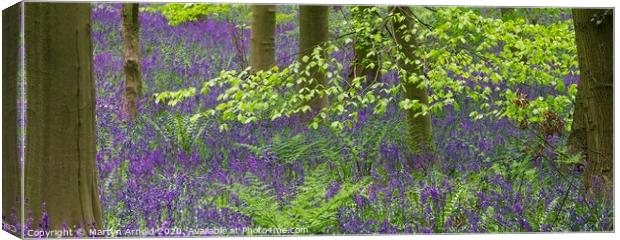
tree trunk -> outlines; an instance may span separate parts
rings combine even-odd
[[[251,40],[251,66],[255,71],[268,70],[275,65],[275,40],[276,18],[276,5],[252,5],[252,23],[251,27],[252,31]]]
[[[376,82],[380,76],[379,68],[380,62],[377,58],[380,54],[371,57],[367,57],[369,51],[369,46],[364,45],[360,39],[356,39],[356,42],[354,48],[355,59],[352,65],[351,73],[349,77],[351,81],[355,77],[359,77],[366,76],[366,85],[368,86]],[[359,10],[355,14],[354,12],[353,18],[363,18],[366,13],[367,15],[367,9],[371,9],[371,6],[357,6]],[[374,63],[374,67],[368,67],[369,63]]]
[[[49,218],[49,229],[60,230],[64,221],[70,227],[83,225],[85,229],[102,227],[102,221],[97,180],[95,133],[95,88],[92,72],[92,54],[90,16],[91,7],[90,3],[36,3],[26,2],[25,7],[26,85],[27,103],[25,190],[25,198],[29,200],[26,209],[32,211],[35,222],[41,219],[43,203]]]
[[[576,41],[580,70],[580,82],[578,88],[577,99],[578,103],[575,107],[574,114],[575,121],[573,125],[574,132],[572,138],[575,147],[584,149],[586,163],[585,169],[584,184],[589,193],[610,193],[613,189],[613,49],[613,10],[607,9],[573,9],[573,19],[575,27]]]
[[[422,75],[422,66],[414,64],[415,57],[414,52],[417,44],[415,37],[407,38],[406,35],[411,35],[411,31],[414,27],[414,20],[411,11],[408,7],[390,7],[390,12],[395,15],[404,17],[403,21],[394,20],[392,23],[396,40],[399,50],[409,62],[402,58],[398,60],[398,64],[407,74],[398,76],[404,82],[405,91],[404,98],[412,100],[418,100],[420,104],[429,105],[427,88],[421,84],[421,80],[412,83],[408,80],[411,73],[418,76]],[[423,115],[414,116],[419,112],[413,109],[407,111],[408,133],[410,147],[415,156],[427,157],[433,154],[435,148],[432,134],[431,117],[430,113]]]
[[[587,134],[586,129],[586,124],[585,113],[587,110],[587,106],[585,102],[585,93],[588,88],[587,81],[580,80],[577,87],[577,92],[574,107],[573,117],[573,121],[571,127],[571,132],[569,138],[569,143],[571,148],[573,152],[578,153],[582,153],[586,154],[586,138]]]
[[[329,17],[329,6],[318,6],[302,5],[300,8],[299,24],[300,28],[300,60],[304,56],[309,56],[315,47],[328,41],[328,37],[329,33],[328,29]],[[308,76],[314,80],[312,83],[301,86],[301,88],[306,87],[310,89],[325,88],[327,87],[327,81],[325,75],[319,72],[317,67],[314,67],[309,70],[310,76]],[[312,110],[313,111],[317,111],[328,105],[328,99],[323,96],[319,96],[315,95],[308,103]]]
[[[2,99],[3,103],[2,108],[2,208],[2,215],[3,221],[14,226],[21,223],[21,170],[18,152],[18,105],[17,101],[18,97],[18,70],[21,66],[19,59],[21,14],[22,3],[20,2],[2,11],[3,24],[2,29]],[[9,233],[19,236],[21,235],[16,228],[8,228]]]
[[[130,120],[134,120],[137,114],[137,102],[141,94],[142,83],[141,79],[140,58],[140,49],[139,34],[140,30],[139,17],[139,3],[126,3],[122,5],[122,14],[124,47],[125,65],[124,63],[125,79],[125,94],[126,108],[130,116]]]

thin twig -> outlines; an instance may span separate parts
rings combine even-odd
[[[560,206],[556,212],[552,226],[552,227],[555,226],[559,218],[559,215],[563,208],[565,204],[567,198],[570,192],[573,185],[573,182],[575,178],[573,177],[571,180],[571,181],[568,188],[565,192],[562,200]],[[586,204],[587,206],[587,203]]]

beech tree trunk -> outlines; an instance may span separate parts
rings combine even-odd
[[[18,70],[20,66],[19,59],[20,35],[21,15],[22,3],[20,2],[2,11],[3,24],[2,29],[2,119],[2,215],[3,221],[14,226],[21,223],[21,170],[18,152],[18,106],[17,102],[18,94]],[[9,228],[9,233],[19,236],[18,230]]]
[[[25,22],[27,114],[25,184],[25,197],[28,201],[27,210],[31,210],[36,224],[40,221],[43,203],[49,216],[50,230],[60,230],[64,221],[71,228],[82,225],[85,229],[102,228],[102,219],[97,181],[95,133],[95,85],[92,74],[91,11],[91,3],[40,3],[26,2],[25,7]]]
[[[275,65],[275,41],[276,19],[276,5],[252,5],[252,23],[251,27],[252,31],[251,40],[251,66],[255,71],[268,70]]]
[[[300,8],[299,24],[300,28],[300,42],[299,49],[301,53],[300,58],[310,55],[315,47],[327,41],[329,34],[328,28],[329,20],[329,6],[321,6],[301,5]],[[325,75],[319,72],[317,67],[310,68],[310,78],[315,80],[311,83],[300,87],[307,87],[311,89],[323,88],[327,87],[327,81]],[[317,111],[328,105],[328,99],[325,97],[315,95],[313,99],[308,102],[313,111]]]
[[[125,77],[125,94],[126,108],[130,116],[130,120],[134,120],[137,114],[137,102],[141,94],[142,83],[141,76],[140,61],[141,57],[139,37],[140,28],[139,19],[139,3],[126,3],[122,5],[122,13],[124,48],[124,53],[125,61],[124,65]]]
[[[585,169],[584,184],[589,193],[608,193],[613,191],[613,65],[613,10],[607,9],[573,9],[573,19],[575,27],[577,51],[579,59],[580,73],[580,82],[578,87],[577,102],[574,111],[573,131],[571,138],[574,148],[583,151],[586,160]]]
[[[414,64],[415,57],[414,52],[418,44],[415,40],[415,37],[407,38],[406,35],[411,35],[411,31],[414,27],[414,21],[412,11],[407,7],[390,7],[389,10],[392,14],[405,17],[401,22],[395,19],[392,23],[397,44],[400,52],[411,61],[406,61],[402,58],[398,60],[398,65],[408,74],[399,76],[400,80],[404,81],[405,91],[404,98],[412,100],[416,100],[422,104],[429,105],[427,88],[419,83],[422,81],[412,82],[408,81],[409,74],[422,75],[422,66]],[[414,154],[420,156],[428,156],[433,154],[435,148],[433,139],[430,113],[416,116],[419,110],[407,110],[408,135],[410,147]]]

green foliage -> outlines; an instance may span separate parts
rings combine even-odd
[[[488,18],[493,18],[502,19],[505,21],[520,20],[524,21],[529,24],[535,24],[548,25],[556,23],[564,20],[562,14],[570,15],[572,9],[562,8],[512,8],[512,11],[509,16],[502,16],[500,8],[491,8],[484,7],[480,8],[470,8],[475,13]]]
[[[565,109],[574,98],[573,86],[564,89],[563,79],[567,74],[577,74],[577,62],[574,43],[574,32],[570,21],[557,22],[548,26],[530,25],[521,20],[507,21],[483,17],[470,10],[459,8],[439,8],[432,15],[435,19],[432,27],[415,16],[392,15],[379,8],[368,8],[364,18],[354,18],[348,23],[353,32],[316,47],[312,53],[283,69],[275,68],[254,73],[249,69],[239,72],[234,70],[222,72],[219,77],[206,81],[201,88],[200,94],[208,94],[213,87],[226,88],[218,97],[219,104],[196,115],[218,116],[222,122],[235,121],[246,124],[264,119],[275,119],[309,112],[311,108],[305,103],[317,96],[326,96],[330,101],[329,106],[319,110],[309,124],[310,128],[318,128],[322,121],[329,121],[327,125],[338,131],[357,122],[357,110],[372,107],[375,114],[383,114],[390,102],[398,101],[398,106],[403,109],[413,109],[418,115],[441,111],[446,105],[456,105],[456,96],[465,96],[481,105],[481,112],[472,112],[470,116],[475,119],[487,117],[508,118],[518,122],[525,117],[531,122],[541,122],[545,113],[552,111],[566,113]],[[366,76],[355,76],[347,81],[342,77],[343,67],[334,57],[323,57],[339,50],[342,45],[350,44],[354,40],[368,49],[368,58],[378,60],[367,62],[369,66],[378,65],[382,74],[393,72],[399,73],[400,82],[393,84],[374,82],[366,86]],[[515,104],[516,92],[502,91],[521,84],[543,87],[548,86],[555,88],[559,94],[534,99],[527,109],[519,109]],[[418,20],[412,29],[404,29],[406,39],[418,45],[414,53],[415,59],[408,59],[397,44],[389,27],[392,21],[401,21],[406,17],[412,17]],[[429,88],[431,93],[428,106],[413,100],[400,98],[406,83],[418,83]],[[311,89],[297,87],[308,85],[316,81],[309,73],[310,67],[316,67],[328,77],[328,84]],[[403,58],[405,62],[423,66],[427,71],[421,75],[408,72],[396,63]],[[185,94],[181,91],[161,94],[178,96]],[[493,95],[498,95],[500,99],[493,102],[487,101]],[[562,114],[565,123],[570,121],[570,114]],[[360,10],[354,6],[351,11],[355,13]],[[525,112],[531,113],[524,117]]]
[[[251,217],[255,227],[260,227],[267,228],[271,227],[284,228],[307,228],[310,232],[317,233],[327,233],[329,229],[337,226],[337,210],[342,207],[349,207],[353,204],[352,200],[352,196],[365,188],[369,184],[369,179],[365,178],[355,183],[346,182],[342,184],[340,189],[333,197],[326,199],[326,192],[332,182],[329,173],[328,165],[326,163],[318,166],[314,169],[305,177],[303,185],[298,188],[298,191],[288,203],[284,203],[276,201],[273,191],[254,177],[251,178],[250,184],[246,186],[240,184],[236,184],[227,188],[232,193],[237,195],[244,204],[238,207],[233,207],[233,209]]]
[[[195,119],[193,119],[189,116],[178,113],[172,113],[165,110],[159,118],[155,120],[147,116],[143,116],[144,121],[158,132],[163,142],[172,144],[176,148],[183,150],[186,153],[190,153],[193,146],[199,145],[201,142],[201,136],[204,132],[207,125],[202,121]]]
[[[464,90],[471,99],[482,103],[493,94],[498,94],[502,100],[494,102],[496,108],[487,112],[497,117],[507,117],[514,120],[521,120],[518,112],[515,108],[516,93],[502,90],[521,84],[540,87],[547,86],[554,87],[560,94],[539,99],[526,110],[532,112],[531,122],[540,122],[544,113],[549,110],[566,107],[575,96],[564,89],[563,78],[567,75],[577,73],[577,62],[574,41],[574,32],[571,21],[562,21],[548,26],[527,24],[521,19],[506,21],[480,17],[472,12],[457,8],[452,11],[438,11],[444,20],[430,32],[428,37],[443,45],[424,44],[423,47],[430,47],[424,57],[426,62],[431,62],[429,76],[442,78],[456,76],[473,79],[478,84],[503,84],[503,88],[483,87],[476,85],[472,88],[467,87],[465,81],[433,81],[434,85],[449,84],[446,89],[442,86],[434,89],[458,91]]]
[[[291,137],[283,137],[279,135],[274,136],[271,143],[262,145],[258,147],[246,144],[236,144],[249,149],[256,155],[260,156],[267,152],[273,152],[278,160],[279,160],[283,163],[291,164],[297,162],[304,162],[312,156],[320,156],[325,150],[331,150],[329,142],[321,139],[314,141],[308,141],[303,134],[298,134]]]
[[[557,149],[557,151],[559,156],[555,159],[557,163],[570,165],[573,164],[580,164],[584,158],[582,153],[570,154],[567,146],[562,146]]]
[[[294,21],[297,14],[295,13],[286,13],[276,12],[276,22],[277,24]]]
[[[393,159],[385,159],[381,152],[381,146],[384,144],[389,146],[394,145],[403,147],[407,145],[406,138],[403,138],[403,132],[406,127],[404,121],[392,120],[386,120],[370,119],[365,122],[364,127],[352,132],[337,131],[333,131],[337,139],[341,139],[341,142],[336,145],[338,149],[345,149],[349,152],[346,154],[339,154],[334,157],[330,158],[334,160],[335,165],[343,165],[339,168],[344,170],[341,173],[343,179],[347,179],[350,175],[366,175],[370,174],[370,170],[373,162],[378,162],[389,161]],[[348,162],[351,166],[343,164]]]
[[[251,18],[251,14],[250,5],[244,4],[216,4],[194,3],[169,3],[171,4],[153,5],[144,8],[145,11],[150,12],[160,12],[168,21],[169,25],[174,26],[182,23],[196,21],[203,17],[211,17],[215,19],[229,21],[227,20],[234,19],[241,23],[248,23]],[[297,14],[294,13],[277,11],[276,16],[276,23],[291,22]]]
[[[213,4],[191,3],[170,3],[172,4],[151,5],[143,9],[148,12],[160,12],[168,21],[171,26],[174,26],[186,22],[196,21],[202,17],[210,16],[219,19],[234,19],[240,17],[243,19],[248,16],[249,9],[248,5],[234,4]]]
[[[191,97],[195,97],[196,89],[192,87],[189,88],[185,89],[184,89],[174,92],[165,92],[157,94],[155,99],[155,103],[157,104],[161,102],[166,102],[170,106],[174,106],[187,98]]]
[[[305,134],[296,134],[291,136],[285,132],[274,134],[270,141],[254,145],[237,143],[236,145],[247,149],[257,156],[263,156],[267,153],[272,154],[279,163],[290,164],[298,162],[306,164],[313,159],[324,159],[332,163],[331,171],[335,180],[343,182],[355,176],[368,175],[373,162],[387,161],[381,153],[381,144],[405,146],[405,141],[402,137],[403,121],[385,121],[377,119],[370,119],[365,122],[364,127],[352,132],[337,131],[329,131],[309,132]]]

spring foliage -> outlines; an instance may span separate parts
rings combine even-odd
[[[395,42],[390,22],[402,21],[405,16],[388,14],[383,8],[372,7],[359,18],[345,22],[343,27],[353,31],[314,48],[313,52],[287,67],[252,73],[250,69],[224,71],[216,78],[205,81],[198,92],[195,88],[157,94],[155,99],[173,105],[196,93],[207,94],[216,87],[225,90],[218,96],[219,104],[196,114],[195,119],[201,116],[218,116],[222,122],[238,121],[245,124],[265,119],[275,119],[308,112],[312,108],[304,103],[316,96],[327,96],[331,103],[316,114],[309,127],[316,128],[323,122],[336,129],[342,129],[357,122],[358,110],[371,107],[377,115],[384,113],[389,103],[396,102],[401,109],[413,109],[420,114],[439,112],[447,106],[460,107],[455,99],[456,95],[463,95],[482,106],[479,110],[470,112],[470,117],[480,120],[484,117],[507,118],[517,122],[539,123],[546,119],[545,114],[562,112],[574,99],[576,85],[564,86],[563,77],[578,74],[574,42],[574,32],[570,19],[546,25],[529,25],[522,18],[508,21],[484,17],[470,10],[459,8],[445,8],[434,10],[432,25],[415,16],[418,20],[414,29],[407,29],[406,39],[416,39],[420,44],[415,53],[416,59],[404,59],[424,66],[423,74],[419,75],[405,71],[395,63],[400,59],[406,58]],[[380,74],[399,73],[400,81],[396,83],[377,81],[366,84],[366,76],[354,76],[348,79],[342,76],[344,66],[330,55],[352,44],[354,37],[358,43],[368,47],[369,69],[379,64]],[[413,83],[420,83],[430,90],[430,102],[427,106],[414,100],[397,98],[402,94],[407,81]],[[559,94],[533,97],[525,106],[517,101],[522,97],[519,92],[509,90],[523,85],[553,88]],[[328,77],[328,84],[311,89],[295,87],[316,81],[309,74],[309,67],[316,67]],[[565,123],[570,121],[569,113],[561,116]],[[490,96],[499,96],[499,100],[488,102]]]
[[[152,5],[145,8],[146,11],[155,12],[160,12],[167,19],[169,24],[173,26],[184,23],[196,21],[204,17],[211,17],[217,19],[236,19],[243,22],[243,21],[247,22],[251,17],[251,13],[249,5],[235,4],[210,4],[188,3],[175,3],[171,4]],[[276,22],[280,23],[292,20],[295,15],[291,13],[276,13]]]

